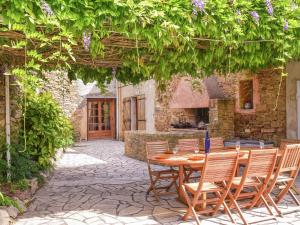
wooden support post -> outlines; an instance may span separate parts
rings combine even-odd
[[[11,127],[10,118],[10,79],[10,75],[7,71],[7,68],[5,72],[4,71],[5,81],[5,115],[6,135],[6,144],[7,148],[6,155],[8,170],[7,175],[7,179],[9,183],[11,180],[11,170],[10,172],[11,166],[11,155],[10,151],[11,139],[11,134],[10,125]]]

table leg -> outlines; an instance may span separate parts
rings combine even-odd
[[[202,202],[202,208],[205,209],[206,207],[206,203],[207,195],[208,194],[204,193],[202,195],[203,204]]]
[[[179,167],[179,180],[178,178],[179,182],[178,196],[178,200],[186,204],[186,200],[185,200],[183,191],[182,186],[184,182],[184,167],[185,166],[181,165]]]
[[[179,168],[179,179],[178,177],[179,183],[178,196],[178,200],[184,203],[184,204],[188,204],[187,203],[185,199],[183,191],[182,186],[184,182],[184,166],[180,165]],[[206,193],[202,193],[202,198],[203,202],[202,204],[202,208],[205,209],[207,204],[206,203],[207,195]]]

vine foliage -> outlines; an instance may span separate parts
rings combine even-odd
[[[1,53],[8,58],[12,56],[16,64],[24,55],[24,39],[28,40],[28,67],[32,70],[40,70],[44,65],[56,67],[57,65],[70,71],[70,76],[81,77],[84,81],[97,80],[101,83],[109,82],[112,78],[111,74],[112,68],[117,67],[116,78],[123,82],[136,83],[151,78],[161,81],[169,80],[174,73],[188,73],[193,76],[207,76],[215,72],[223,74],[244,70],[255,70],[270,66],[279,66],[283,71],[283,66],[290,60],[299,59],[300,53],[300,17],[299,0],[279,0],[275,1],[255,0],[251,1],[245,0],[234,1],[226,0],[206,0],[202,1],[178,0],[88,0],[81,1],[67,0],[25,0],[0,0],[1,19],[0,34]]]

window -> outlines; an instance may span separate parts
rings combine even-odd
[[[146,128],[146,123],[145,106],[145,96],[138,96],[137,99],[137,129],[140,130],[145,130]]]
[[[123,129],[126,130],[131,130],[131,99],[129,98],[124,98],[123,101]]]
[[[253,86],[253,80],[244,80],[239,82],[239,105],[240,109],[244,109],[249,110],[254,108],[253,93],[254,93]]]

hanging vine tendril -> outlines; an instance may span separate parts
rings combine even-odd
[[[281,89],[282,85],[283,77],[288,75],[284,73],[284,61],[283,61],[281,66],[280,69],[281,69],[280,80],[278,89],[276,97],[275,105],[273,111],[276,111],[278,109],[278,105],[280,94]],[[284,45],[285,41],[283,39],[282,50],[282,58],[284,58]]]
[[[230,75],[231,71],[231,58],[232,54],[231,56],[232,48],[232,47],[230,44],[229,50],[229,54],[228,67],[228,75]]]
[[[139,54],[138,39],[137,32],[137,28],[136,23],[135,21],[135,40],[136,44],[135,42],[136,47],[137,59],[138,66],[138,70],[140,70]]]
[[[26,125],[26,116],[27,102],[27,98],[26,87],[24,85],[26,85],[26,82],[23,82],[24,97],[24,107],[23,118],[24,140],[24,153],[27,149],[27,142]],[[24,61],[24,65],[25,77],[27,74],[27,48],[28,40],[26,34],[25,37],[25,46],[24,50],[25,50]]]

